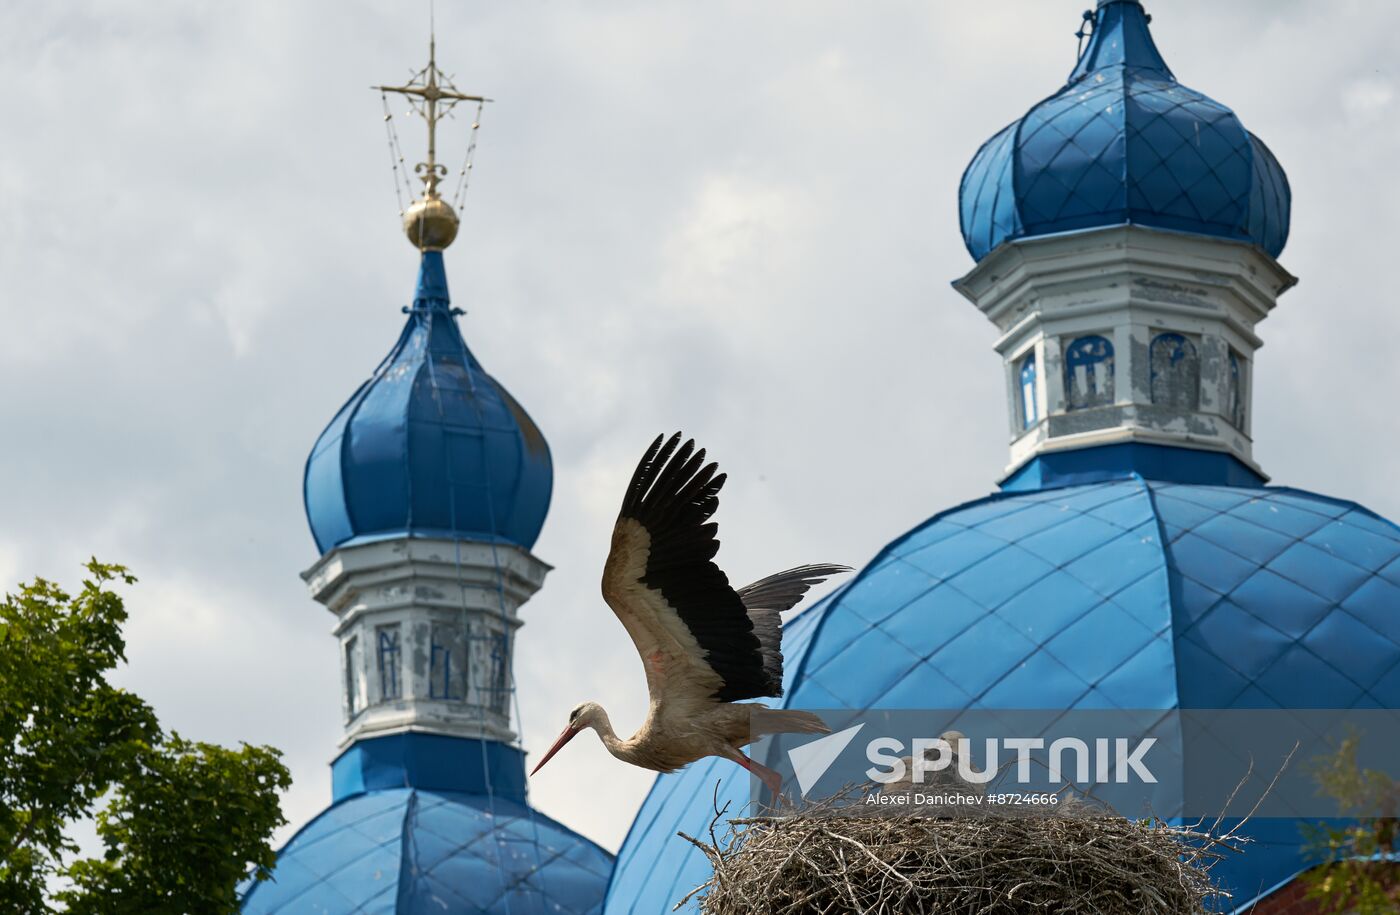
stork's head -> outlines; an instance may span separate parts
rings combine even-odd
[[[949,746],[951,751],[954,753],[958,752],[959,741],[966,740],[966,735],[959,731],[955,730],[949,730],[941,733],[939,739],[945,741]]]
[[[560,750],[575,736],[584,729],[592,727],[596,728],[599,723],[606,720],[606,713],[596,702],[584,702],[575,707],[570,714],[568,724],[552,746],[530,773],[533,776]]]

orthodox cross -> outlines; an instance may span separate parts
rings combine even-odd
[[[436,128],[439,121],[450,113],[453,107],[460,101],[473,101],[481,104],[491,100],[480,96],[464,94],[458,91],[448,76],[437,67],[435,60],[435,35],[430,40],[430,58],[426,67],[416,73],[407,84],[399,86],[374,86],[383,93],[397,93],[406,96],[413,108],[426,121],[428,134],[427,159],[414,167],[425,187],[425,197],[438,198],[438,185],[447,173],[446,167],[438,163],[436,157]]]

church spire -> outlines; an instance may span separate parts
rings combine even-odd
[[[1096,71],[1116,67],[1148,71],[1159,77],[1174,80],[1173,74],[1158,50],[1152,37],[1149,26],[1151,19],[1138,0],[1099,0],[1097,12],[1091,15],[1094,23],[1088,47],[1082,55],[1069,80],[1071,84]]]
[[[460,93],[436,63],[435,40],[431,40],[428,63],[403,85],[375,87],[407,99],[427,127],[426,157],[415,167],[422,191],[404,211],[405,232],[421,253],[417,286],[402,332],[389,354],[326,427],[307,462],[304,478],[305,511],[322,558],[304,574],[314,597],[338,616],[347,745],[408,733],[513,745],[511,663],[521,607],[542,584],[549,567],[530,552],[546,517],[552,491],[552,462],[545,438],[524,409],[469,351],[451,305],[442,253],[457,234],[458,216],[444,195],[447,170],[439,161],[438,127],[458,102],[475,102],[478,116],[485,97]],[[453,203],[461,204],[475,141],[469,143]],[[402,159],[391,119],[387,122],[396,171]]]

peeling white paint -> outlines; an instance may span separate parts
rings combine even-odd
[[[508,742],[516,740],[511,727],[510,665],[515,631],[522,625],[518,609],[540,588],[550,567],[522,548],[513,545],[406,538],[343,546],[330,552],[303,575],[315,599],[337,615],[335,633],[341,645],[345,745],[358,738],[408,730]],[[397,626],[397,651],[380,650],[379,633]]]

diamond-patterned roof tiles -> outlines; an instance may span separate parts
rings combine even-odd
[[[1012,239],[1130,223],[1251,242],[1278,257],[1288,237],[1291,197],[1285,173],[1268,148],[1246,130],[1230,109],[1177,82],[1153,43],[1144,12],[1135,1],[1100,6],[1094,34],[1067,86],[985,143],[963,176],[960,197],[962,231],[969,251],[978,261],[1002,243]]]
[[[490,912],[505,915],[592,915],[599,912],[613,861],[605,851],[540,813],[503,798],[404,788],[363,793],[335,804],[303,828],[279,853],[274,880],[251,887],[241,908],[244,915],[418,915],[473,915]]]
[[[1355,504],[1286,488],[1188,485],[1133,478],[1087,485],[1001,494],[942,513],[887,546],[853,581],[791,623],[784,646],[790,675],[785,704],[806,708],[1170,709],[1175,708],[1400,708],[1400,528]],[[747,783],[733,764],[707,761],[657,781],[619,855],[605,910],[608,915],[662,912],[706,878],[707,863],[676,831],[699,835],[713,817],[714,786],[738,808],[747,799]],[[1295,822],[1259,823],[1261,841],[1250,854],[1225,863],[1219,873],[1247,898],[1298,870],[1302,856]]]

